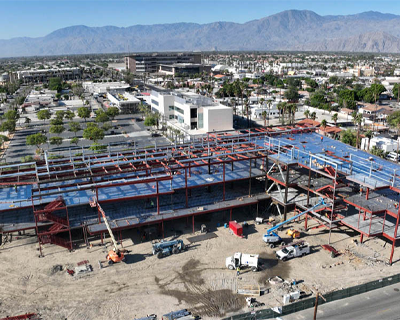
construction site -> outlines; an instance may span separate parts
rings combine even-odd
[[[301,280],[302,285],[296,284],[300,291],[312,295],[317,291],[326,292],[400,272],[399,256],[395,250],[400,213],[400,166],[316,133],[313,127],[295,126],[212,133],[192,139],[191,143],[143,149],[114,150],[50,160],[45,153],[43,161],[0,166],[0,222],[2,245],[0,252],[3,264],[0,276],[6,288],[1,295],[0,317],[34,312],[42,315],[43,319],[131,319],[153,314],[159,315],[183,308],[205,319],[217,319],[249,310],[240,291],[246,288],[265,292],[256,298],[270,308],[282,304],[284,285],[274,291],[268,279],[272,278]],[[264,242],[262,236],[269,228],[264,221],[276,228],[282,238],[287,238],[286,228],[297,229],[301,240],[307,240],[312,254],[284,262],[276,258],[273,249]],[[260,272],[243,272],[238,276],[224,265],[226,257],[238,252],[260,255]],[[162,239],[173,240],[180,239],[189,246],[184,251],[158,260],[152,243]],[[73,265],[92,269],[81,277],[71,278]],[[230,221],[243,226],[243,234],[230,231]],[[207,236],[195,241],[192,235],[203,235],[203,226],[208,229]],[[110,264],[102,268],[105,253]],[[112,257],[112,247],[118,256]]]

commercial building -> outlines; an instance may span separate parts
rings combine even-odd
[[[133,73],[155,73],[159,71],[159,65],[169,65],[185,63],[201,64],[201,53],[149,53],[147,54],[138,54],[130,55],[125,57],[126,70],[128,70]]]
[[[122,81],[123,82],[94,82],[88,81],[90,82],[83,82],[82,85],[85,90],[86,91],[90,93],[96,95],[105,94],[108,92],[121,93],[121,94],[125,92],[129,87],[130,89],[130,85]]]
[[[127,92],[121,93],[123,94],[116,92],[107,92],[107,97],[110,102],[110,106],[114,106],[118,108],[121,114],[126,114],[135,113],[139,112],[139,106],[141,101],[134,96],[130,94]]]
[[[71,80],[77,80],[81,79],[82,75],[82,71],[78,66],[73,68],[54,68],[50,69],[30,70],[17,71],[17,79],[22,81],[25,83],[33,82],[38,83],[46,83],[50,78],[59,77],[64,81]]]
[[[233,210],[245,207],[257,217],[259,208],[277,208],[281,219],[287,219],[290,210],[308,211],[303,220],[305,233],[309,230],[309,219],[318,223],[318,227],[329,232],[347,232],[349,228],[360,234],[360,244],[366,236],[391,243],[391,253],[388,262],[392,265],[400,218],[398,202],[400,190],[400,179],[396,173],[400,166],[337,141],[315,133],[313,128],[299,125],[292,127],[221,132],[204,135],[189,143],[174,146],[168,145],[144,149],[131,148],[97,154],[85,154],[52,160],[47,158],[36,162],[0,166],[2,187],[0,191],[0,233],[5,234],[29,229],[36,230],[41,254],[45,244],[55,244],[72,250],[79,236],[89,246],[88,236],[107,234],[107,227],[101,217],[101,211],[106,213],[111,226],[115,233],[128,229],[134,229],[142,235],[150,225],[158,226],[160,237],[164,238],[165,223],[174,223],[179,220],[192,223],[193,232],[199,215],[225,212],[231,222]],[[18,193],[14,188],[18,183]],[[273,210],[268,210],[268,218]]]
[[[211,66],[202,65],[202,64],[181,63],[178,63],[174,64],[163,64],[159,66],[159,73],[163,73],[163,74],[176,76],[177,75],[186,75],[199,74],[204,72],[208,72],[207,73],[211,71]]]
[[[148,100],[152,111],[160,113],[169,124],[189,134],[195,134],[215,131],[230,130],[233,128],[233,112],[232,108],[224,106],[215,102],[210,98],[190,92],[179,91],[165,92],[160,92],[152,91]]]

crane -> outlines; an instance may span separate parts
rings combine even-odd
[[[269,243],[272,248],[276,242],[282,241],[278,234],[277,235],[274,231],[278,229],[282,226],[294,220],[311,211],[317,207],[321,205],[325,205],[326,204],[324,199],[320,197],[320,199],[315,205],[308,209],[284,221],[267,230],[266,234],[263,235],[263,241],[267,243]]]
[[[106,259],[110,265],[114,263],[120,262],[124,260],[125,258],[124,254],[118,247],[117,241],[116,241],[111,228],[108,222],[108,220],[104,211],[100,205],[95,199],[91,204],[92,205],[98,206],[97,207],[103,218],[103,219],[108,231],[113,244],[113,250],[109,251],[106,257]]]

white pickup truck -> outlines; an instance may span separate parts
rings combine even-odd
[[[286,247],[276,252],[276,256],[279,260],[285,261],[291,258],[296,257],[303,256],[310,253],[310,248],[308,243],[302,243],[304,244],[299,244]]]

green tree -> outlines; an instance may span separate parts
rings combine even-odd
[[[341,136],[341,140],[342,142],[352,146],[355,146],[356,144],[356,137],[353,131],[349,129],[348,130],[342,131]]]
[[[388,122],[389,126],[396,129],[398,137],[400,137],[400,111],[396,111],[390,115],[387,119],[387,124]],[[399,153],[399,139],[397,139],[397,153]]]
[[[99,123],[104,123],[108,121],[109,119],[108,115],[103,110],[99,110],[96,112],[96,116],[95,121]]]
[[[51,137],[50,140],[50,144],[53,145],[58,145],[58,146],[62,144],[63,140],[62,137]]]
[[[33,134],[26,137],[26,144],[32,146],[36,146],[38,150],[42,144],[46,143],[47,139],[48,138],[44,135],[40,133],[35,133],[37,134]]]
[[[144,122],[144,125],[147,126],[155,126],[157,123],[157,119],[152,115],[148,116],[147,116]]]
[[[326,118],[325,120],[324,118],[321,122],[321,126],[323,129],[325,131],[327,124]]]
[[[57,125],[63,125],[64,123],[62,119],[58,118],[55,118],[50,120],[50,125],[54,126]]]
[[[19,115],[17,111],[15,110],[9,110],[4,114],[4,118],[8,120],[12,120],[14,121],[18,120],[20,116]]]
[[[65,118],[71,121],[75,117],[75,113],[73,111],[69,110],[67,110],[64,115]]]
[[[317,112],[312,112],[310,116],[311,119],[315,121],[317,116],[316,113]]]
[[[94,124],[93,124],[84,129],[83,134],[83,138],[94,141],[96,143],[104,138],[104,131],[96,125]]]
[[[285,90],[284,97],[289,100],[287,101],[293,102],[297,102],[299,99],[299,94],[297,88],[294,86],[290,86],[286,92]]]
[[[61,110],[57,110],[59,111],[56,111],[55,116],[57,119],[63,120],[65,115],[65,111]]]
[[[76,133],[81,130],[81,127],[79,122],[71,122],[69,123],[70,131],[74,133],[76,137]]]
[[[308,119],[310,115],[310,112],[307,108],[304,112],[304,117],[305,115],[306,119]]]
[[[370,130],[369,130],[365,133],[365,137],[368,138],[368,143],[367,150],[369,150],[370,146],[370,141],[373,136],[373,132]]]
[[[90,110],[86,107],[82,107],[78,108],[78,116],[86,121],[86,119],[90,117]]]
[[[37,116],[39,120],[41,120],[45,121],[51,118],[51,114],[49,110],[47,109],[42,110],[38,111]]]
[[[73,144],[78,145],[79,141],[79,138],[77,137],[75,137],[70,140],[70,144]]]
[[[50,133],[55,134],[61,134],[65,130],[64,126],[60,125],[52,125],[50,128]]]
[[[0,135],[0,144],[3,149],[3,147],[4,143],[10,140],[9,139],[8,137],[4,135]]]
[[[63,96],[64,100],[69,100],[69,95],[68,94],[64,94]]]
[[[363,118],[361,114],[356,111],[352,112],[353,122],[356,126],[357,124],[357,132],[356,143],[356,147],[359,148],[359,142],[361,126]]]
[[[49,81],[48,86],[49,90],[57,90],[58,93],[61,92],[62,88],[62,83],[61,78],[57,77],[53,77],[55,78],[50,78]]]
[[[107,109],[106,113],[108,117],[112,120],[114,120],[114,119],[118,114],[119,116],[119,109],[116,107],[111,107]]]
[[[7,120],[1,124],[0,129],[0,130],[4,132],[7,131],[11,133],[14,133],[16,128],[16,121],[14,120]]]

